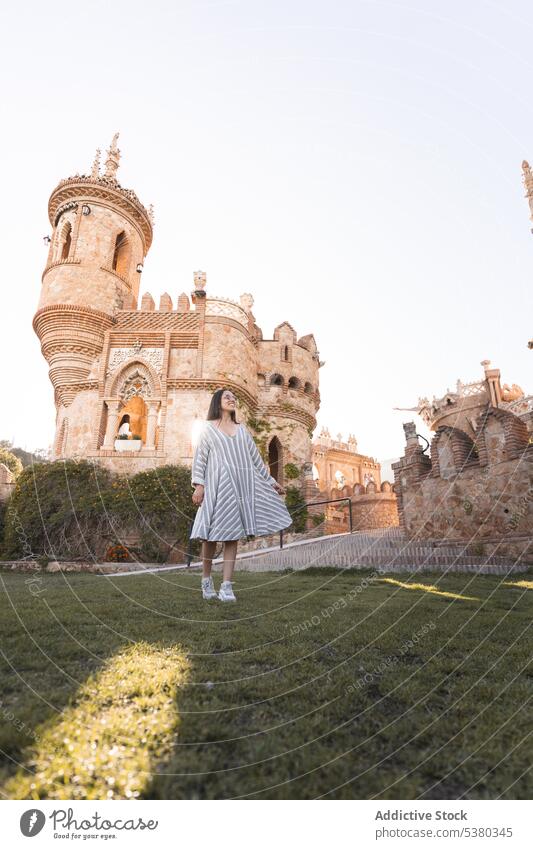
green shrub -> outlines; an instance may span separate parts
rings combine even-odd
[[[287,463],[284,467],[284,472],[286,479],[293,480],[299,478],[300,474],[300,470],[296,464],[292,463]]]
[[[2,556],[7,558],[47,556],[52,559],[101,559],[111,545],[117,545],[134,530],[140,533],[139,558],[163,561],[174,546],[185,546],[190,522],[196,510],[191,501],[190,470],[183,466],[168,466],[127,477],[115,476],[98,465],[86,461],[61,460],[51,463],[34,464],[20,474],[7,508]]]
[[[142,559],[152,562],[164,562],[174,546],[182,547],[186,545],[191,521],[197,509],[191,502],[192,490],[190,482],[190,469],[184,466],[168,465],[152,470],[139,473],[127,479],[114,480],[112,484],[113,494],[111,502],[111,510],[123,523],[127,522],[140,529],[140,554]]]
[[[13,474],[17,478],[22,471],[23,467],[21,460],[6,447],[0,445],[0,463],[4,464]]]
[[[5,528],[5,518],[6,514],[7,506],[5,502],[0,502],[0,553],[2,550],[4,542]]]
[[[314,526],[316,527],[322,525],[325,521],[326,518],[324,513],[320,513],[322,514],[317,514],[311,515],[311,519]]]
[[[308,516],[308,510],[304,499],[299,489],[295,487],[287,487],[285,500],[287,508],[293,520],[293,530],[297,532],[301,532],[305,531],[306,524],[306,520]]]
[[[7,508],[3,554],[7,557],[36,557],[44,554],[51,558],[85,556],[91,558],[91,541],[95,531],[102,530],[102,523],[106,518],[102,505],[102,494],[108,488],[110,476],[108,472],[85,461],[68,460],[51,463],[39,463],[25,468],[18,478]]]

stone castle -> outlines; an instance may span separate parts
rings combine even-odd
[[[410,409],[419,414],[434,435],[429,446],[421,446],[414,421],[403,424],[406,441],[405,454],[393,466],[400,527],[407,538],[453,540],[475,542],[485,554],[507,555],[517,559],[533,556],[531,545],[533,538],[533,395],[526,395],[519,385],[501,384],[499,369],[492,368],[489,360],[483,360],[484,379],[467,383],[458,380],[455,389],[438,398],[420,398],[417,406]]]
[[[53,458],[92,458],[115,472],[128,474],[170,463],[191,464],[198,423],[205,419],[212,392],[222,386],[230,388],[238,398],[241,418],[267,436],[263,447],[273,475],[283,484],[285,464],[295,464],[301,472],[300,486],[306,483],[312,488],[312,437],[319,405],[319,355],[313,334],[299,335],[286,320],[277,326],[271,339],[265,339],[253,316],[253,297],[245,292],[238,301],[207,294],[205,273],[196,271],[192,293],[181,293],[174,304],[170,294],[162,294],[158,307],[147,292],[138,304],[141,274],[153,237],[153,211],[144,207],[134,192],[121,186],[116,177],[120,156],[115,135],[102,170],[98,150],[90,175],[77,175],[61,180],[51,194],[48,210],[52,233],[44,239],[50,244],[38,307],[33,322],[53,385],[57,413]]]

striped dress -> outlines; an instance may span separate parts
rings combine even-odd
[[[235,435],[230,437],[209,420],[204,426],[194,454],[191,479],[193,484],[204,484],[204,498],[194,520],[191,537],[209,541],[237,540],[257,536],[267,535],[288,527],[292,520],[283,500],[273,487],[276,481],[269,473],[247,428],[240,424]]]

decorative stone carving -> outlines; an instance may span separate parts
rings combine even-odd
[[[109,362],[108,370],[108,374],[112,373],[131,358],[140,357],[152,366],[159,374],[162,372],[164,351],[160,348],[142,348],[142,344],[139,342],[130,348],[120,348],[112,349]]]
[[[206,286],[206,273],[202,271],[196,271],[193,276],[194,282],[194,288],[196,291],[200,290],[204,290]]]
[[[252,309],[254,302],[253,296],[249,293],[243,293],[240,297],[239,301],[241,306],[244,310],[248,312]]]
[[[523,397],[524,396],[524,392],[519,385],[513,383],[511,387],[507,384],[504,384],[501,391],[502,399],[507,402],[513,401]]]
[[[208,298],[206,305],[206,315],[213,315],[231,318],[235,320],[246,327],[247,327],[247,316],[243,308],[234,302],[228,299],[216,298]]]
[[[135,372],[128,377],[124,383],[120,395],[125,403],[135,396],[139,396],[146,399],[150,394],[150,387],[147,379],[139,370],[135,370]]]

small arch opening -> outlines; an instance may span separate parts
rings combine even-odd
[[[69,222],[65,228],[63,234],[61,250],[61,260],[65,260],[69,258],[71,248],[72,240],[72,226]]]
[[[279,439],[275,435],[270,442],[268,448],[268,459],[270,474],[275,478],[278,483],[282,483],[281,479],[282,461],[282,447]]]
[[[129,244],[125,232],[121,231],[117,236],[115,242],[112,264],[112,269],[122,276],[127,276],[129,267]]]

